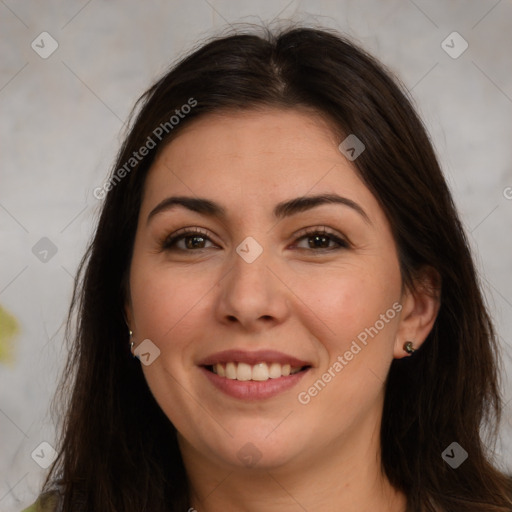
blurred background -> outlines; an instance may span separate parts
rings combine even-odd
[[[88,0],[58,1],[0,0],[0,229],[2,237],[0,279],[0,511],[17,512],[35,500],[52,458],[56,435],[49,407],[66,355],[63,333],[76,268],[92,233],[101,203],[92,192],[103,184],[122,139],[122,130],[136,98],[177,59],[200,41],[236,23],[264,23],[289,21],[338,29],[371,52],[398,76],[410,93],[430,133],[471,242],[502,344],[504,376],[501,388],[507,404],[495,456],[497,464],[512,473],[512,58],[512,2],[508,0],[192,0],[182,1]]]

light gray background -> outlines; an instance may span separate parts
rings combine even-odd
[[[512,174],[512,4],[510,0],[469,1],[379,0],[261,1],[246,0],[134,1],[107,0],[47,2],[0,0],[0,78],[1,154],[0,223],[1,234],[0,303],[18,318],[22,328],[15,345],[15,365],[0,364],[0,510],[17,512],[34,500],[45,473],[30,456],[43,440],[53,445],[55,434],[48,408],[65,355],[62,327],[71,295],[73,276],[94,225],[100,204],[91,192],[103,183],[121,141],[121,129],[136,98],[168,65],[200,39],[209,36],[228,23],[270,21],[276,17],[333,27],[349,35],[395,71],[410,91],[431,135],[473,246],[504,351],[503,359],[508,379],[501,384],[507,405],[496,456],[499,464],[512,472],[512,271]],[[43,30],[49,32],[60,46],[48,59],[42,59],[30,46]],[[458,31],[470,46],[457,60],[449,56],[440,45],[451,32]],[[59,250],[46,264],[37,259],[31,249],[43,237],[48,237]]]

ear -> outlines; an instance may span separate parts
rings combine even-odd
[[[413,343],[414,349],[418,349],[423,343],[432,329],[436,319],[440,307],[441,285],[441,279],[438,272],[432,267],[427,266],[422,269],[415,280],[412,289],[406,288],[403,293],[401,302],[402,306],[401,316],[394,348],[394,357],[398,359],[404,357],[408,356],[403,347],[405,342],[410,341]]]

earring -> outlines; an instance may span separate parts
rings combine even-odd
[[[130,341],[130,349],[133,357],[137,357],[133,354],[134,341],[133,340],[133,333],[130,329],[129,331]]]
[[[408,354],[412,354],[414,353],[416,349],[415,349],[412,341],[408,341],[404,343],[403,347],[404,351],[408,353]]]

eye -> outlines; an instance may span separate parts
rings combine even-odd
[[[309,250],[315,252],[323,252],[349,248],[349,243],[337,235],[324,228],[315,227],[302,232],[296,240],[300,243],[295,245],[295,247],[302,250]],[[199,228],[184,228],[170,235],[161,242],[161,246],[163,250],[179,250],[188,252],[204,250],[209,248],[206,244],[211,243],[213,247],[216,247],[211,240],[207,233]],[[299,247],[303,240],[306,242],[307,247]]]
[[[206,249],[205,244],[211,241],[206,232],[205,232],[198,228],[184,228],[164,239],[161,245],[163,250],[181,250],[185,251]]]
[[[296,246],[300,249],[312,250],[316,252],[330,251],[349,248],[348,242],[325,228],[314,228],[305,231],[303,235],[298,238],[299,241],[306,241],[307,247]],[[334,246],[330,245],[334,243]]]

